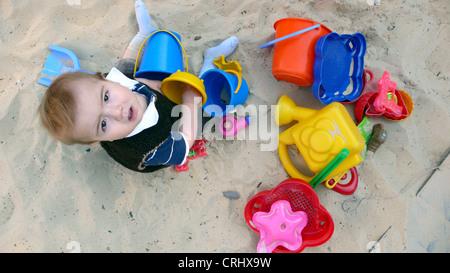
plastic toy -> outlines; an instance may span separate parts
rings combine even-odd
[[[287,146],[292,145],[296,145],[304,160],[311,171],[317,174],[325,168],[336,155],[344,149],[348,149],[349,153],[347,157],[332,171],[325,178],[325,180],[335,179],[335,181],[342,176],[351,168],[359,164],[362,160],[360,153],[365,148],[365,141],[344,106],[336,102],[331,103],[320,110],[315,110],[296,106],[294,102],[285,94],[278,101],[275,114],[276,121],[279,126],[289,123],[294,120],[300,121],[281,133],[280,132],[278,150],[280,159],[284,167],[290,176],[295,178],[299,178],[305,181],[311,181],[314,177],[309,177],[300,172],[294,165],[289,156]]]
[[[324,183],[327,188],[332,189],[337,192],[344,195],[349,195],[353,194],[356,190],[358,185],[358,174],[356,169],[357,168],[353,167],[349,169],[351,177],[348,181],[342,183],[347,177],[348,171],[340,175],[328,180]],[[347,157],[349,153],[348,149],[344,148],[330,163],[309,182],[311,186],[315,189],[318,184],[323,181],[325,177],[343,161]]]
[[[182,71],[189,72],[188,62],[184,48],[182,44],[180,35],[174,32],[166,30],[156,30],[149,35],[144,41],[141,46],[138,53],[135,64],[134,73],[134,78],[144,78],[152,80],[163,80],[172,74],[178,71]],[[140,64],[139,71],[137,69],[140,58],[141,51],[147,41],[149,40]],[[184,56],[185,70],[183,64],[183,53]]]
[[[293,212],[304,211],[307,215],[307,223],[301,232],[302,242],[301,246],[295,250],[291,250],[281,245],[277,246],[273,251],[279,253],[290,253],[294,252],[298,253],[302,251],[307,247],[314,247],[322,244],[329,240],[333,233],[334,229],[333,219],[326,209],[320,204],[316,193],[312,187],[306,182],[299,179],[291,178],[282,182],[270,191],[262,191],[251,198],[246,205],[245,210],[245,219],[250,228],[259,233],[261,232],[255,225],[252,220],[255,213],[260,212],[269,212],[273,204],[280,200],[286,200],[290,205]]]
[[[357,125],[358,130],[360,131],[365,141],[366,146],[362,153],[361,152],[362,160],[364,160],[367,152],[367,148],[370,138],[372,134],[372,127],[373,127],[371,122],[370,117],[364,116],[362,120]]]
[[[368,84],[369,84],[374,81],[374,76],[372,71],[368,69],[364,69],[363,72],[362,79],[363,77],[363,86],[361,91],[358,97],[351,101],[347,100],[349,99],[339,102],[345,104],[353,103],[360,99],[363,95]]]
[[[314,97],[324,104],[329,104],[334,101],[342,101],[347,100],[352,101],[358,98],[362,91],[363,85],[363,76],[364,58],[366,50],[366,41],[363,34],[359,33],[351,35],[347,34],[341,35],[333,32],[319,38],[316,44],[315,50],[316,56],[314,64],[314,82],[312,89]],[[347,90],[351,82],[350,91]]]
[[[207,99],[207,95],[205,91],[205,86],[202,80],[196,76],[192,74],[187,72],[177,71],[166,78],[162,81],[161,86],[161,91],[167,98],[173,102],[178,104],[182,104],[182,94],[181,90],[183,90],[183,84],[187,83],[192,86],[201,94],[202,98],[202,106],[206,104]]]
[[[203,107],[204,111],[211,116],[221,117],[233,109],[238,105],[243,104],[246,100],[248,96],[248,86],[245,80],[242,76],[241,67],[237,61],[226,62],[223,55],[216,60],[214,60],[214,64],[220,68],[218,69],[210,69],[203,74],[201,78],[203,80],[205,87],[205,91],[207,95],[207,100]]]
[[[189,73],[188,59],[180,37],[177,33],[165,30],[158,30],[151,33],[143,42],[137,56],[134,69],[134,78],[140,77],[153,80],[162,80],[161,91],[172,101],[178,104],[182,104],[182,85],[186,83],[195,87],[202,96],[202,106],[207,113],[211,116],[222,116],[239,104],[243,104],[248,96],[248,87],[246,82],[242,76],[242,69],[237,61],[230,62],[226,62],[223,55],[213,62],[220,68],[209,70],[203,74],[200,80],[194,75]],[[139,70],[137,70],[141,52],[148,39],[150,39],[142,59]],[[230,100],[226,105],[221,98],[223,89]],[[183,63],[183,54],[184,56],[184,66]]]
[[[407,118],[411,113],[413,109],[413,103],[411,98],[405,91],[395,89],[396,83],[389,80],[389,74],[386,70],[378,83],[379,92],[370,92],[363,95],[357,102],[355,106],[355,115],[358,121],[362,120],[363,116],[375,117],[383,115],[386,118],[392,120],[402,120]]]
[[[276,43],[281,41],[295,36],[311,30],[316,28],[320,27],[320,24],[317,24],[315,25],[293,33],[279,38],[271,41],[262,45],[259,47],[260,49],[265,48],[271,46],[272,46]]]
[[[387,99],[392,100],[400,105],[405,106],[402,111],[403,113],[400,117],[396,117],[390,116],[385,112],[379,112],[375,109],[374,104],[375,99],[380,96],[380,92],[370,92],[365,94],[356,102],[355,109],[355,116],[359,122],[362,120],[364,116],[373,117],[383,116],[391,120],[402,120],[407,118],[411,113],[413,108],[413,104],[412,100],[409,95],[405,92],[401,90],[396,90],[392,93],[388,94]]]
[[[315,59],[315,46],[318,39],[323,36],[332,32],[325,26],[320,23],[320,27],[306,32],[300,35],[275,43],[273,53],[272,71],[273,75],[276,79],[292,83],[301,86],[308,86],[314,82],[313,66]],[[275,22],[274,26],[276,39],[291,34],[295,32],[318,24],[317,22],[300,18],[285,18]]]
[[[378,92],[370,92],[365,94],[356,102],[355,109],[355,115],[356,119],[360,122],[363,118],[364,116],[373,117],[377,117],[382,115],[383,113],[378,112],[374,109],[373,105],[374,99],[378,96]]]
[[[399,104],[403,104],[406,108],[405,114],[401,115],[401,117],[397,118],[393,118],[385,114],[385,115],[382,116],[389,120],[398,121],[403,120],[409,117],[411,114],[413,110],[414,106],[412,98],[409,95],[409,94],[402,90],[396,90],[396,97],[399,97]]]
[[[333,170],[347,157],[349,153],[348,149],[344,148],[333,159],[316,175],[315,175],[313,179],[309,182],[311,186],[315,189],[317,185],[321,182],[325,180],[325,177],[329,175],[331,172]]]
[[[166,30],[156,30],[145,39],[140,48],[136,60],[133,74],[135,78],[144,78],[152,80],[158,80],[162,81],[161,86],[161,92],[171,101],[178,104],[182,104],[182,96],[183,84],[187,83],[195,88],[202,95],[202,106],[206,103],[207,97],[203,81],[189,72],[189,66],[185,50],[181,42],[180,35],[174,32]],[[148,39],[148,43],[140,64],[139,70],[137,70],[141,52]],[[184,65],[183,62],[183,54],[184,56]]]
[[[60,47],[55,45],[50,45],[49,48],[52,54],[49,54],[46,60],[43,70],[44,77],[39,78],[38,83],[47,86],[51,84],[54,78],[66,72],[75,71],[83,71],[81,72],[92,73],[87,71],[82,70],[77,56],[71,51],[65,48]]]
[[[250,117],[246,116],[239,119],[233,118],[235,117],[229,114],[225,114],[227,115],[222,116],[219,121],[218,124],[218,129],[220,133],[226,137],[230,137],[236,135],[239,130],[243,129],[249,125],[250,121]]]
[[[206,147],[204,147],[204,145],[207,141],[204,139],[199,139],[201,140],[196,140],[191,148],[185,163],[181,165],[177,165],[173,167],[179,172],[181,172],[189,170],[188,164],[190,160],[200,157],[206,156],[207,155],[206,151]]]
[[[352,195],[356,190],[358,186],[358,181],[359,179],[356,167],[352,167],[338,179],[340,180],[336,182],[334,178],[329,180],[325,182],[326,187],[332,189],[336,192],[345,195]],[[348,174],[350,171],[350,177]]]
[[[394,92],[396,89],[396,83],[390,80],[389,76],[389,72],[385,71],[382,77],[378,82],[379,95],[375,99],[373,103],[375,110],[380,113],[385,113],[393,117],[400,117],[403,111],[403,107],[397,104],[398,97],[395,96]]]
[[[302,238],[301,233],[307,222],[307,214],[303,211],[299,211],[293,212],[288,201],[280,200],[271,205],[271,208],[269,212],[264,212],[260,211],[255,213],[252,218],[252,222],[259,231],[260,233],[260,239],[257,246],[257,253],[271,253],[277,246],[282,246],[289,250],[293,251],[301,247],[302,243]]]
[[[364,138],[366,143],[366,148],[362,156],[364,161],[364,159],[367,151],[371,151],[374,153],[379,147],[386,139],[387,133],[382,124],[376,124],[373,127],[369,117],[364,116],[361,122],[357,126]]]
[[[213,63],[220,69],[226,72],[235,74],[239,79],[238,85],[237,85],[235,90],[232,92],[236,94],[240,88],[242,81],[242,69],[238,61],[231,61],[227,62],[225,61],[225,57],[226,56],[222,55],[217,59],[213,60]]]

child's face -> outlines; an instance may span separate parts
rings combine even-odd
[[[118,83],[110,81],[84,79],[74,83],[74,96],[76,104],[73,134],[74,138],[90,142],[107,141],[111,141],[123,138],[130,134],[142,119],[145,110],[147,106],[147,102],[146,98],[138,94],[133,93],[132,91]]]

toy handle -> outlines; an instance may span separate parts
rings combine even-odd
[[[314,177],[310,177],[306,176],[296,169],[289,156],[288,152],[287,145],[281,142],[279,142],[278,148],[279,156],[283,166],[290,176],[294,178],[298,178],[306,182],[308,182]]]
[[[330,189],[334,188],[334,187],[342,178],[343,177],[345,176],[347,171],[343,173],[335,176],[336,177],[331,178],[324,183],[327,188]]]
[[[165,30],[157,30],[148,35],[147,37],[143,42],[138,52],[137,58],[136,59],[133,74],[133,78],[135,74],[136,73],[139,60],[140,54],[144,46],[148,39],[152,37],[152,35],[153,35],[160,32],[165,32],[171,35],[176,39],[180,46],[183,52],[184,57],[185,61],[186,71],[184,72],[188,72],[189,67],[186,52],[180,40],[174,34],[169,31]]]
[[[353,194],[356,190],[358,185],[358,174],[355,166],[350,169],[351,178],[349,182],[345,184],[335,183],[334,187],[332,187],[333,190],[341,194],[345,195],[349,195]],[[334,184],[333,178],[329,181],[327,181],[327,184],[330,185],[330,181],[332,185],[333,182]]]
[[[365,69],[363,70],[364,74],[363,72],[363,77],[365,81],[366,84],[371,83],[374,79],[374,75],[372,71],[368,69]],[[368,80],[368,76],[367,76],[368,74],[370,78]]]
[[[240,89],[242,81],[242,77],[241,74],[233,70],[224,70],[225,72],[230,73],[231,73],[237,76],[238,80],[238,84],[235,90],[234,89],[234,94],[236,94]]]

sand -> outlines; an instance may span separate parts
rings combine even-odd
[[[112,67],[137,31],[133,1],[87,1],[83,0],[37,1],[22,1],[0,0],[0,106],[0,252],[255,252],[259,237],[245,222],[244,209],[248,200],[258,192],[270,189],[289,177],[281,164],[276,148],[268,151],[263,149],[271,141],[261,136],[250,140],[247,134],[255,124],[251,124],[236,140],[215,140],[208,143],[208,156],[191,161],[188,172],[179,173],[170,168],[151,174],[140,174],[126,169],[108,157],[100,146],[66,146],[52,140],[40,125],[36,110],[46,89],[38,83],[51,43],[75,51],[84,70],[107,72]],[[386,143],[357,166],[359,177],[358,190],[351,196],[340,194],[321,185],[317,188],[320,201],[332,215],[335,226],[333,235],[327,243],[313,248],[306,248],[303,252],[367,252],[387,229],[386,234],[374,248],[374,252],[450,252],[450,162],[448,156],[450,148],[449,35],[449,5],[447,0],[423,1],[337,1],[264,1],[247,0],[231,1],[145,1],[157,26],[180,33],[188,56],[191,72],[198,73],[202,63],[204,50],[233,34],[241,40],[236,50],[227,60],[239,60],[250,91],[246,105],[265,106],[267,111],[285,93],[300,106],[319,109],[325,106],[313,97],[310,86],[304,87],[276,80],[271,73],[273,48],[257,49],[260,45],[274,38],[274,21],[288,17],[307,18],[321,23],[339,34],[363,33],[367,41],[365,68],[370,69],[378,80],[386,70],[399,89],[406,91],[414,101],[414,110],[408,119],[396,122],[381,117],[373,118],[371,122],[383,124],[388,133]],[[225,190],[239,193],[239,199],[228,199],[222,195]],[[256,114],[262,119],[274,113],[257,109]],[[345,106],[353,117],[354,103]]]

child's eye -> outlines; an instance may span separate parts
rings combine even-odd
[[[109,99],[109,94],[107,90],[104,95],[104,100],[106,103]]]
[[[106,129],[106,120],[102,120],[101,125],[102,132],[103,131],[107,130]]]

